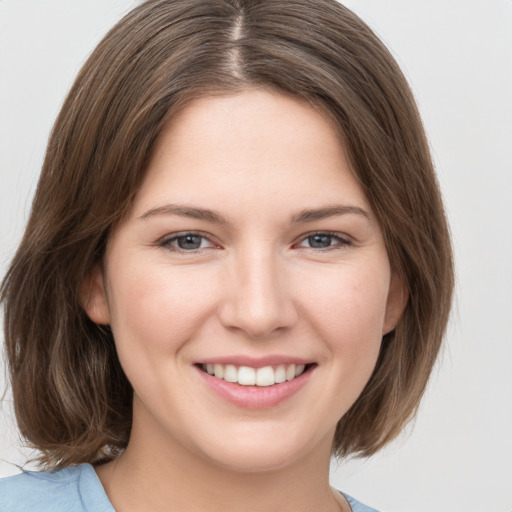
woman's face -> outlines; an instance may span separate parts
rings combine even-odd
[[[131,443],[179,448],[184,453],[241,471],[277,469],[307,456],[322,445],[328,455],[336,424],[358,397],[375,367],[383,334],[393,329],[403,307],[402,286],[392,274],[381,230],[364,194],[354,178],[339,139],[323,115],[301,101],[274,92],[251,90],[231,96],[204,98],[192,102],[172,120],[159,139],[145,179],[128,218],[114,231],[107,248],[103,267],[94,274],[86,309],[94,321],[111,325],[122,366],[134,389],[134,422]]]

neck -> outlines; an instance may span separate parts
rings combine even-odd
[[[273,512],[302,512],[317,510],[337,512],[343,508],[343,503],[334,496],[329,484],[329,466],[332,437],[321,440],[315,450],[284,466],[255,472],[241,471],[221,466],[201,455],[193,452],[156,429],[150,433],[146,422],[143,429],[134,421],[130,442],[124,454],[117,459],[95,469],[115,509],[119,512],[186,510],[190,512],[216,511]]]

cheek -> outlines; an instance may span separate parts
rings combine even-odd
[[[303,298],[302,305],[315,329],[325,341],[331,353],[342,352],[345,358],[355,358],[376,357],[382,338],[382,328],[385,317],[389,278],[386,264],[345,267],[327,272],[322,276],[317,275],[315,286],[304,286],[301,294]]]
[[[201,324],[201,320],[214,306],[214,276],[198,278],[197,274],[182,268],[178,269],[155,262],[149,270],[134,264],[125,266],[129,271],[114,271],[111,281],[116,283],[116,289],[111,291],[110,298],[113,332],[118,345],[130,345],[131,349],[144,351],[148,353],[156,351],[176,351],[192,337]]]

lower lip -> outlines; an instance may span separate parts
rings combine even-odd
[[[261,409],[273,407],[285,401],[296,393],[306,384],[309,379],[314,367],[310,368],[299,376],[289,381],[269,386],[245,386],[235,383],[231,383],[213,376],[196,367],[196,369],[202,379],[211,390],[226,401],[240,408],[255,409]]]

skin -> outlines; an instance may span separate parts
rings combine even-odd
[[[115,509],[122,512],[147,510],[214,511],[278,511],[349,510],[348,503],[333,493],[328,484],[329,459],[336,423],[360,395],[375,366],[383,334],[395,328],[406,301],[402,284],[392,272],[379,224],[352,173],[341,143],[326,118],[306,103],[275,92],[251,89],[231,96],[217,96],[195,100],[173,118],[160,137],[130,214],[111,235],[102,266],[95,269],[87,285],[85,308],[92,320],[112,327],[121,364],[134,388],[133,431],[126,451],[119,459],[95,469]],[[198,376],[197,362],[211,357],[277,355],[303,358],[316,364],[306,384],[287,400],[273,407],[251,410],[233,405],[212,392]],[[168,204],[212,210],[226,220],[226,224],[172,212]],[[305,209],[323,209],[342,205],[341,212],[315,219],[291,220]],[[199,232],[201,247],[191,250],[178,247],[187,232]],[[311,235],[327,232],[320,247],[312,247]]]

